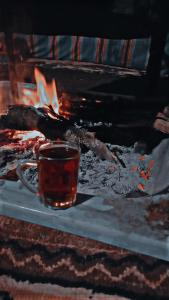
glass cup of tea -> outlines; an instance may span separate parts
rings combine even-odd
[[[61,141],[57,142],[48,142],[39,146],[39,148],[36,148],[36,161],[26,161],[22,163],[17,166],[17,174],[22,183],[31,191],[36,193],[40,198],[44,205],[53,209],[62,209],[70,207],[75,203],[76,199],[77,190],[78,174],[80,159],[80,150],[79,146],[65,141]],[[26,179],[24,172],[25,168],[32,167],[34,166],[37,167],[38,173],[38,190]]]

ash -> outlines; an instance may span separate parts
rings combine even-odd
[[[140,161],[140,154],[134,153],[134,148],[130,147],[130,148],[123,146],[118,146],[107,144],[108,148],[111,150],[116,150],[118,152],[118,156],[124,163],[126,167],[125,168],[119,163],[114,163],[104,160],[99,159],[91,150],[81,156],[81,160],[79,178],[79,182],[78,191],[84,193],[94,195],[108,194],[112,195],[117,194],[127,194],[133,191],[138,191],[138,185],[144,182],[140,176],[140,172],[133,171],[133,167],[139,169],[137,170],[146,169],[149,160],[149,156],[144,156],[144,161]]]
[[[142,171],[146,170],[149,163],[152,158],[151,155],[142,155],[138,153],[135,153],[135,147],[118,146],[110,144],[106,144],[110,150],[117,154],[119,160],[123,161],[123,166],[122,164],[101,159],[90,150],[81,154],[80,168],[79,173],[78,192],[91,195],[102,195],[106,193],[111,195],[120,194],[127,194],[133,191],[138,191],[138,185],[146,186],[146,183],[140,175]],[[11,172],[15,173],[16,167],[20,161],[21,163],[26,159],[34,159],[32,150],[34,146],[42,137],[29,136],[30,139],[23,139],[20,141],[9,143],[8,138],[6,143],[1,144],[0,153],[0,178],[10,180]],[[32,185],[37,185],[37,171],[35,168],[25,169],[25,174]],[[165,157],[158,150],[158,156],[155,160],[159,160],[159,157]],[[150,184],[153,176],[150,176],[149,183]],[[163,148],[166,148],[166,142]],[[169,149],[169,142],[168,147]]]
[[[119,158],[122,159],[126,167],[125,168],[120,164],[110,162],[99,158],[90,150],[85,153],[81,154],[80,168],[79,173],[78,192],[80,193],[92,195],[100,195],[107,194],[112,195],[123,194],[127,194],[133,191],[138,191],[138,184],[143,183],[143,180],[140,176],[139,172],[133,172],[133,167],[136,167],[140,170],[145,169],[150,159],[149,156],[144,157],[144,161],[140,161],[140,154],[134,153],[134,148],[130,148],[123,146],[116,146],[109,144],[107,144],[110,150],[116,149]],[[25,174],[27,178],[33,185],[37,185],[37,171],[33,168],[25,170]]]

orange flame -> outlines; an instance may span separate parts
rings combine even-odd
[[[54,79],[49,83],[48,84],[44,76],[40,71],[39,69],[35,68],[34,72],[36,84],[36,89],[30,88],[24,88],[22,92],[22,97],[21,102],[28,105],[32,105],[36,107],[45,106],[45,105],[50,106],[52,106],[55,113],[59,114],[59,102],[57,94],[56,84]]]
[[[59,113],[59,104],[56,89],[56,84],[54,79],[53,78],[51,83],[47,83],[45,78],[41,72],[36,68],[35,69],[35,78],[37,86],[37,94],[39,98],[42,105],[51,105],[56,113]]]

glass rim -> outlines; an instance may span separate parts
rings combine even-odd
[[[56,146],[53,148],[64,147],[64,146],[71,149],[77,150],[77,151],[80,156],[80,146],[75,143],[67,141],[49,141],[41,145],[40,146],[38,150],[39,155],[38,160],[44,159],[47,160],[61,160],[59,161],[66,160],[70,160],[76,156],[77,156],[77,154],[66,158],[52,158],[44,155],[40,153],[42,149],[43,150],[46,149],[51,149],[53,145],[54,146]]]

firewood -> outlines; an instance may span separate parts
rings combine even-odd
[[[61,138],[66,129],[72,125],[72,123],[66,119],[57,114],[53,111],[52,107],[45,106],[40,108],[36,108],[32,106],[22,105],[15,105],[9,107],[7,114],[0,116],[0,129],[4,129],[29,130],[37,130],[43,133],[47,138],[52,139]]]
[[[55,140],[59,138],[59,139],[63,139],[85,145],[88,148],[92,150],[95,154],[101,158],[118,163],[122,164],[122,163],[115,154],[108,149],[106,145],[95,137],[95,133],[76,127],[72,122],[57,114],[56,114],[51,106],[47,106],[36,108],[32,106],[20,105],[15,105],[9,107],[7,114],[0,117],[0,129],[5,129],[28,130],[37,130],[44,134],[47,139]]]
[[[167,134],[169,134],[169,106],[166,106],[163,111],[164,112],[159,112],[157,115],[154,123],[153,126],[155,129]]]

